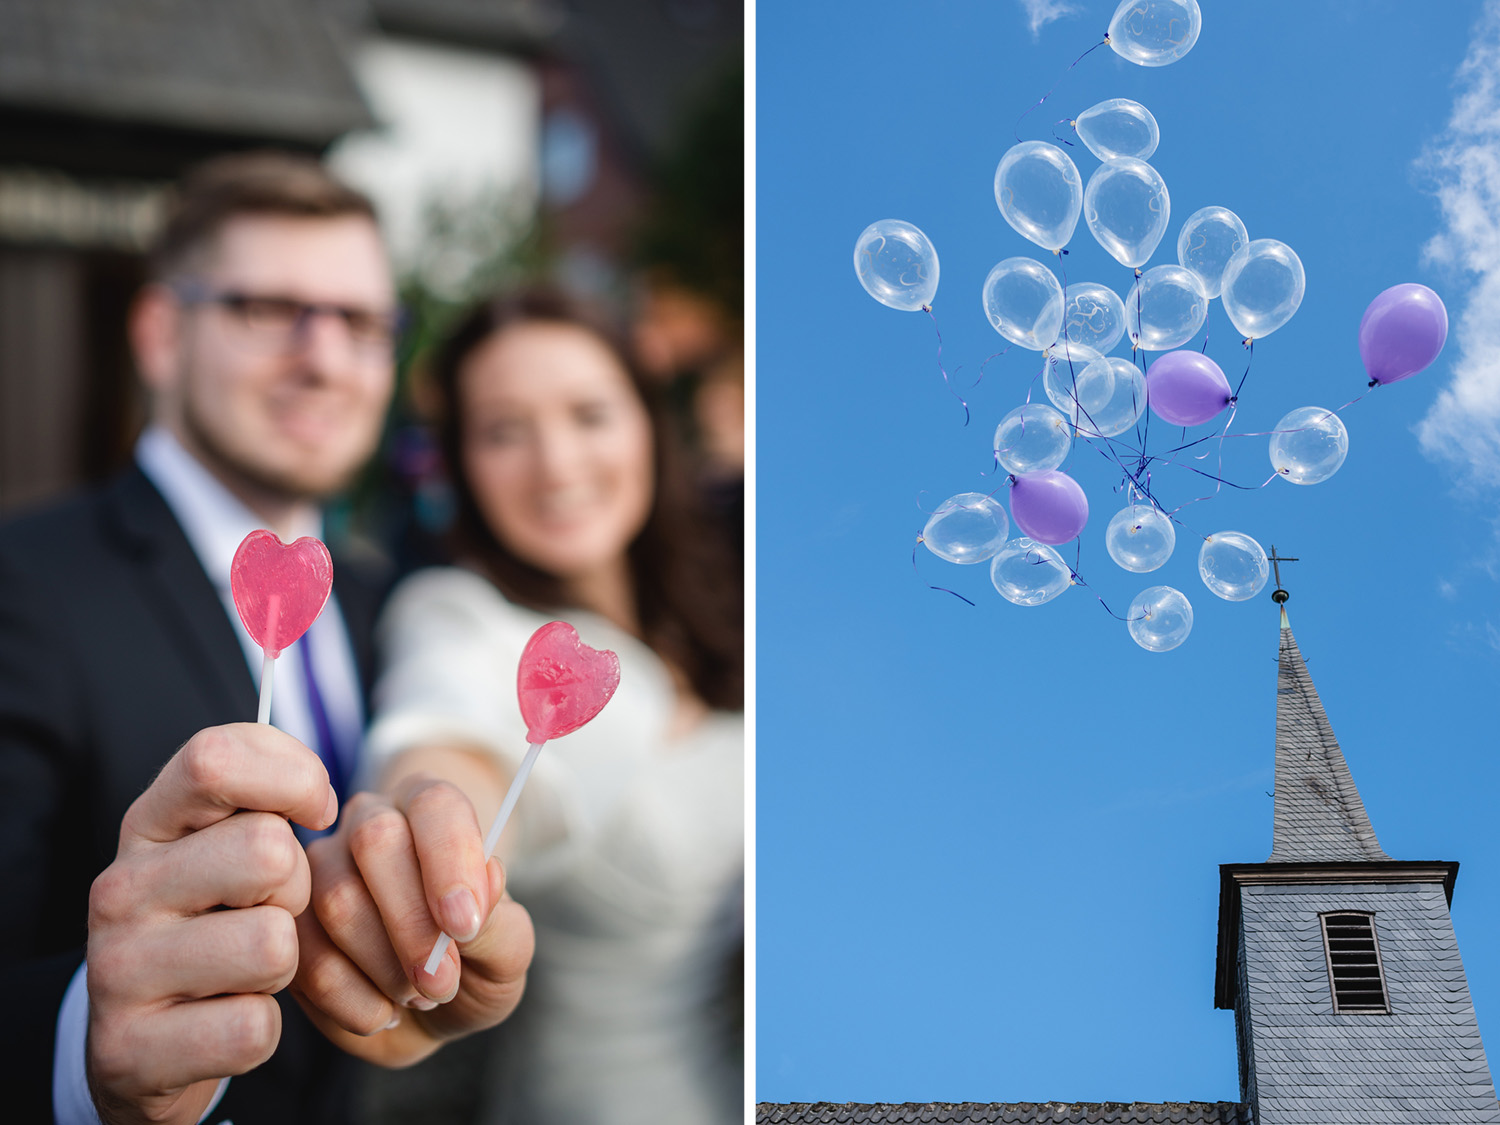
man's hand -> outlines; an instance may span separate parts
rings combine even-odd
[[[221,1078],[249,1071],[269,1058],[280,1039],[280,1014],[273,994],[292,980],[298,957],[295,918],[307,905],[310,883],[308,863],[287,819],[312,828],[327,827],[337,815],[337,801],[321,761],[296,739],[268,725],[237,724],[200,731],[181,748],[123,818],[116,860],[93,883],[89,904],[88,981],[90,1004],[87,1065],[91,1091],[104,1122],[197,1122]]]
[[[337,834],[313,842],[308,849],[312,878],[311,907],[297,919],[301,956],[292,990],[307,1013],[336,1044],[361,1058],[387,1066],[406,1065],[428,1055],[444,1041],[502,1022],[519,1003],[534,946],[530,915],[504,893],[504,875],[499,860],[486,859],[473,805],[454,785],[424,775],[404,780],[389,797],[362,792],[349,800]],[[456,939],[434,975],[423,968],[442,927]]]

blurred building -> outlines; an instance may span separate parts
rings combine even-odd
[[[539,229],[562,280],[588,292],[616,290],[658,164],[666,159],[687,109],[715,72],[738,65],[743,24],[741,0],[29,0],[0,0],[0,511],[106,476],[127,458],[143,413],[123,335],[124,313],[142,275],[142,252],[157,228],[168,183],[188,165],[219,152],[272,145],[321,154],[377,200],[402,274],[456,300],[521,234]]]

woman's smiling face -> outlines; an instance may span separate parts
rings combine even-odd
[[[648,521],[655,491],[652,422],[628,374],[610,347],[588,329],[562,322],[532,321],[499,330],[471,352],[459,370],[464,470],[482,516],[498,540],[520,559],[563,581],[581,580],[624,563],[627,549]]]

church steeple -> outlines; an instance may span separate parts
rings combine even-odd
[[[1393,860],[1381,849],[1282,608],[1279,647],[1272,854],[1264,864],[1222,864],[1216,1006],[1235,1010],[1242,1102],[1249,1104],[1256,1125],[1333,1125],[1337,1123],[1500,1123],[1500,1108],[1480,1035],[1449,911],[1458,863]],[[1274,600],[1285,606],[1279,575]]]
[[[1273,847],[1268,862],[1331,861],[1377,861],[1390,859],[1379,845],[1343,755],[1291,629],[1283,603],[1281,613],[1275,752]]]

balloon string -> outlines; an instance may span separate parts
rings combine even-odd
[[[951,589],[928,584],[928,589],[951,594],[972,607],[977,607],[975,602]],[[920,578],[920,573],[916,561],[916,552],[917,546],[925,542],[924,538],[919,534],[916,539],[912,552],[912,564],[914,573]]]
[[[1092,46],[1070,64],[1054,83],[1052,87],[1035,103],[1027,108],[1016,121],[1015,134],[1017,143],[1021,143],[1020,128],[1022,121],[1032,112],[1041,106],[1052,94],[1065,77],[1089,54],[1098,48],[1109,43],[1108,34],[1105,38]]]
[[[999,351],[992,351],[980,366],[980,373],[974,382],[974,387],[969,387],[969,391],[980,385],[980,381],[984,379],[984,369],[989,368],[991,360],[1004,360],[1016,345],[1008,344]]]
[[[1076,136],[1076,120],[1067,118],[1063,118],[1053,123],[1051,130],[1054,141],[1062,145],[1074,147],[1074,142],[1058,134],[1057,126],[1065,124],[1073,128]]]
[[[1366,392],[1338,407],[1328,413],[1337,414],[1360,401],[1372,391],[1367,390]],[[1382,385],[1377,383],[1376,386]]]
[[[937,364],[945,385],[964,408],[965,416],[964,426],[968,426],[970,419],[970,412],[968,404],[954,386],[942,362],[943,341],[940,327],[937,322],[932,309],[929,305],[924,304],[921,309],[927,313],[933,324],[938,341],[937,358]]]
[[[1280,476],[1280,472],[1274,472],[1262,483],[1255,485],[1243,485],[1214,476],[1205,470],[1198,469],[1192,466],[1180,465],[1180,467],[1204,477],[1214,480],[1219,484],[1243,491],[1254,491],[1265,487]],[[1217,493],[1217,487],[1215,493],[1210,495],[1202,496],[1186,502],[1166,514],[1175,520],[1176,514],[1186,508],[1203,500],[1212,499]]]
[[[1205,312],[1204,331],[1203,343],[1199,354],[1206,354],[1210,336],[1211,300]]]
[[[1254,340],[1251,338],[1244,341],[1244,346],[1248,353],[1246,368],[1235,391],[1231,402],[1237,400],[1250,372],[1253,361],[1253,348]]]
[[[1077,564],[1081,563],[1081,538],[1075,553],[1075,565],[1069,568],[1071,579],[1074,585],[1089,591],[1100,605],[1110,616],[1119,621],[1129,623],[1132,619],[1120,616],[1113,611],[1099,594],[1095,593],[1086,581],[1082,578],[1077,569]]]

